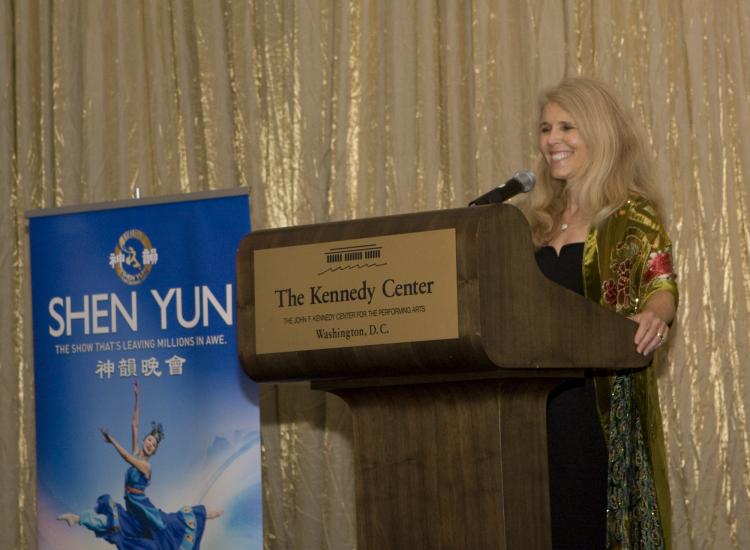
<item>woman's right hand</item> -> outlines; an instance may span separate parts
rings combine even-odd
[[[111,444],[112,442],[112,438],[111,436],[105,428],[100,428],[100,430],[104,438],[105,442]]]
[[[137,379],[135,379],[133,380],[134,392],[135,396],[137,399],[140,395],[140,387],[139,383]]]

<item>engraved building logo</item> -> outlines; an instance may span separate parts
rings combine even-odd
[[[325,262],[328,267],[318,275],[328,272],[376,267],[387,265],[384,261],[378,262],[382,257],[382,247],[376,244],[367,244],[358,246],[338,247],[330,248],[324,252]]]

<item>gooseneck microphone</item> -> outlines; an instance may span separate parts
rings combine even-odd
[[[512,178],[505,183],[493,189],[470,202],[468,206],[475,206],[496,203],[502,203],[519,193],[525,193],[530,191],[534,186],[536,179],[534,173],[530,171],[519,171],[514,174]]]

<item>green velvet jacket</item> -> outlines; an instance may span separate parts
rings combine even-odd
[[[657,549],[670,547],[670,501],[664,444],[655,373],[652,365],[631,374],[617,374],[595,378],[598,408],[609,453],[607,531],[607,547],[627,549]],[[607,308],[627,316],[637,313],[653,293],[663,290],[672,292],[677,303],[678,292],[671,260],[672,245],[652,204],[642,197],[634,196],[598,227],[591,230],[584,245],[583,270],[585,295]]]

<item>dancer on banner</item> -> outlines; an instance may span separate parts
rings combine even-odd
[[[132,452],[128,452],[105,428],[101,430],[105,441],[113,446],[120,456],[130,465],[125,476],[125,507],[115,502],[109,494],[99,496],[94,510],[84,510],[81,514],[67,513],[58,516],[58,520],[66,521],[70,527],[79,523],[121,550],[149,549],[158,550],[199,550],[205,527],[206,520],[216,518],[223,513],[219,510],[207,510],[203,505],[185,506],[179,512],[168,513],[157,508],[146,495],[145,491],[150,481],[152,472],[150,458],[155,455],[165,435],[161,424],[152,423],[152,430],[143,438],[142,445],[139,439],[139,408],[140,386],[136,379],[134,383],[134,408],[132,424]]]

